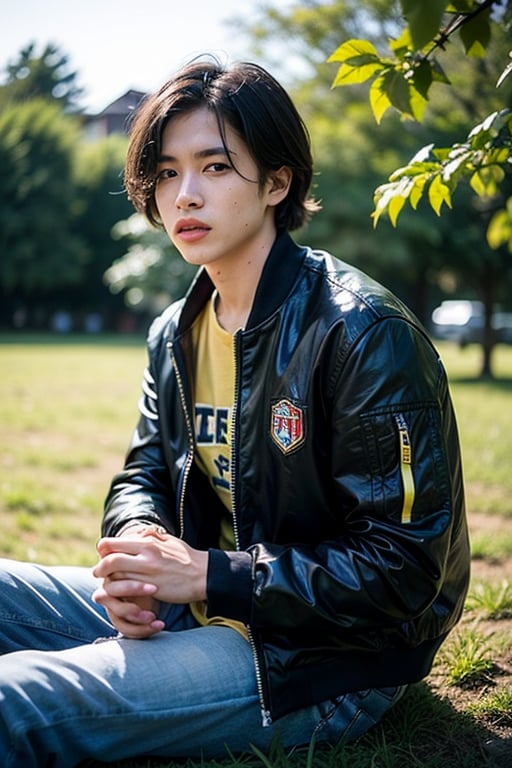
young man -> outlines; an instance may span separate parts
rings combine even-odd
[[[71,766],[86,758],[117,759],[138,754],[218,757],[280,738],[285,745],[356,738],[382,717],[409,684],[427,675],[437,649],[460,616],[467,587],[469,561],[459,447],[445,373],[433,346],[410,312],[384,288],[331,255],[295,245],[288,232],[302,225],[315,206],[307,197],[313,171],[306,131],[287,94],[267,72],[249,63],[225,69],[210,60],[196,60],[141,105],[133,123],[125,177],[129,197],[151,222],[163,225],[185,260],[201,268],[187,296],[158,317],[150,330],[140,415],[123,471],[114,478],[106,504],[98,564],[93,569],[40,567],[5,562],[0,599],[0,749],[4,767]]]

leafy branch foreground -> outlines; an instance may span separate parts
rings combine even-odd
[[[441,64],[441,57],[447,46],[457,34],[466,57],[483,59],[492,45],[493,39],[502,24],[510,24],[508,0],[433,0],[427,3],[414,0],[400,0],[405,27],[397,38],[389,40],[389,55],[381,55],[370,40],[352,39],[341,44],[327,60],[340,65],[332,87],[357,85],[370,81],[369,102],[375,119],[379,124],[387,110],[396,110],[405,118],[422,122],[432,86],[436,84],[452,85]],[[512,166],[512,113],[503,94],[503,108],[492,112],[469,132],[467,139],[445,148],[436,148],[432,143],[419,151],[407,165],[394,171],[387,182],[375,190],[373,220],[375,226],[385,212],[394,226],[407,200],[415,211],[424,194],[436,214],[440,215],[443,204],[451,207],[453,193],[461,182],[468,181],[474,193],[487,202],[492,201],[496,208],[490,222],[487,234],[488,245],[496,249],[505,244],[512,251],[512,200],[505,194],[505,203],[500,195]],[[512,72],[511,50],[503,63],[503,70],[495,83],[499,89]]]

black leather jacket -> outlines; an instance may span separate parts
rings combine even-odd
[[[209,614],[239,619],[249,626],[264,717],[269,722],[288,711],[353,690],[403,684],[421,679],[429,672],[434,654],[461,614],[468,583],[469,559],[459,444],[445,373],[435,349],[414,317],[394,296],[360,272],[324,253],[297,246],[287,234],[277,238],[263,271],[246,329],[236,333],[236,376],[232,439],[232,496],[237,552],[218,550],[220,503],[195,465],[191,381],[193,362],[190,327],[213,290],[205,270],[199,273],[186,298],[170,307],[153,325],[148,338],[149,360],[138,422],[123,471],[114,478],[106,503],[103,534],[114,535],[130,520],[156,521],[197,547],[210,550],[207,586]]]

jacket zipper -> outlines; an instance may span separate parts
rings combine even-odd
[[[403,501],[401,519],[402,524],[407,524],[411,522],[412,509],[415,496],[415,490],[414,479],[412,469],[412,453],[410,436],[406,420],[402,414],[395,414],[395,420],[398,428],[400,455],[400,466],[403,489]]]
[[[192,424],[186,401],[182,377],[179,369],[174,351],[173,342],[169,341],[167,345],[175,373],[181,405],[185,416],[188,438],[188,446],[187,457],[183,468],[178,505],[178,514],[180,530],[180,538],[184,537],[184,517],[185,495],[187,481],[193,461],[195,448],[195,442]]]
[[[239,355],[241,332],[237,331],[233,338],[234,366],[234,399],[231,417],[231,490],[233,529],[236,549],[240,552],[240,544],[237,513],[236,474],[235,469],[237,465],[238,430],[237,426],[238,418],[240,384],[239,380],[240,375]],[[261,710],[262,724],[264,728],[272,725],[272,718],[265,701],[263,680],[257,644],[250,626],[246,625],[254,663],[257,687]]]

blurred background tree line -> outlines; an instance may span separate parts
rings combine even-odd
[[[178,295],[189,282],[190,274],[185,280],[186,267],[174,252],[168,259],[171,248],[163,233],[152,233],[130,223],[134,209],[123,191],[123,168],[128,136],[123,130],[96,138],[88,129],[90,117],[80,110],[79,101],[82,92],[78,85],[78,73],[71,71],[67,55],[49,42],[40,53],[29,43],[7,67],[5,83],[0,88],[0,290],[0,327],[65,331],[138,330],[146,327],[150,315],[157,311],[160,303]],[[158,253],[160,286],[151,268],[156,260],[149,261],[146,240]],[[121,277],[115,266],[121,260],[124,266]],[[123,259],[129,249],[131,260]],[[125,274],[128,266],[133,274]]]
[[[407,120],[397,111],[389,111],[378,126],[369,108],[367,85],[331,89],[338,66],[327,59],[344,40],[365,38],[381,50],[403,30],[402,4],[396,0],[351,0],[290,2],[285,5],[263,1],[249,20],[232,20],[233,29],[247,40],[247,56],[265,64],[289,89],[310,130],[316,164],[314,193],[324,208],[296,239],[330,251],[375,276],[402,297],[428,325],[431,309],[445,297],[480,299],[512,309],[512,258],[507,244],[491,249],[485,236],[491,211],[512,195],[511,175],[502,184],[495,200],[482,202],[466,184],[456,190],[453,208],[438,218],[426,203],[415,212],[403,209],[397,230],[384,218],[375,231],[371,220],[374,190],[425,145],[449,146],[464,136],[479,119],[512,103],[512,78],[495,88],[508,59],[511,35],[509,2],[501,0],[494,3],[501,11],[493,22],[492,38],[483,57],[466,57],[456,38],[450,39],[441,53],[443,70],[449,73],[451,86],[439,84],[431,92],[422,122]],[[127,139],[123,133],[94,140],[85,137],[77,73],[70,71],[67,55],[50,44],[40,53],[29,44],[7,68],[0,92],[0,324],[5,327],[26,325],[44,327],[62,310],[72,315],[75,328],[83,328],[84,318],[96,317],[103,328],[141,328],[166,301],[182,293],[192,274],[161,232],[147,230],[123,194],[122,171]]]

